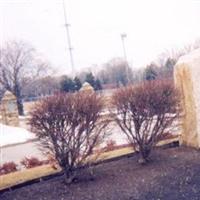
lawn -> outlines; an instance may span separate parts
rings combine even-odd
[[[181,147],[176,148],[164,149],[158,149],[154,151],[151,158],[151,162],[144,166],[139,165],[137,161],[138,159],[138,154],[133,154],[118,160],[113,161],[100,164],[94,167],[94,175],[92,178],[87,169],[80,178],[76,182],[69,186],[64,185],[62,182],[62,177],[59,177],[37,183],[8,192],[4,193],[0,195],[0,200],[27,200],[36,199],[59,200],[106,200],[133,200],[138,199],[145,200],[158,199],[171,200],[175,199],[188,200],[199,199],[200,195],[200,152],[194,149]]]
[[[59,171],[60,170],[56,170],[49,165],[42,165],[44,166],[40,166],[33,168],[21,171],[14,172],[9,174],[3,175],[0,176],[0,189],[4,189],[9,187],[15,185],[26,182],[27,181],[35,179],[52,174],[53,174]]]

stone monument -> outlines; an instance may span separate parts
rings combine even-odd
[[[200,49],[197,49],[189,54],[184,56],[180,58],[175,67],[174,74],[176,87],[179,88],[181,94],[183,114],[182,123],[181,144],[184,145],[193,147],[198,148],[200,148],[200,81]]]
[[[82,92],[89,92],[93,93],[94,92],[94,88],[87,82],[84,82],[80,90]]]
[[[2,119],[2,123],[11,126],[19,126],[19,118],[17,106],[17,102],[16,98],[11,92],[7,91],[6,91],[2,99],[1,104],[1,111]]]

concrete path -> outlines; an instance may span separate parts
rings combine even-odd
[[[33,156],[38,158],[39,159],[45,159],[45,156],[44,156],[39,148],[38,142],[34,141],[29,141],[31,142],[26,142],[21,144],[17,144],[3,147],[0,148],[0,156],[1,154],[0,160],[0,164],[2,164],[6,162],[13,161],[18,164],[19,164],[22,159],[26,157],[31,157]],[[123,144],[127,144],[127,140],[126,137],[117,126],[112,125],[110,128],[110,134],[106,140],[104,144],[105,146],[106,141],[113,139],[118,145]]]

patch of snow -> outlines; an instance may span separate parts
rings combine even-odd
[[[8,126],[0,123],[0,147],[7,145],[15,144],[25,142],[27,141],[35,138],[35,135],[27,130],[23,128],[17,127]]]
[[[19,116],[18,115],[19,119],[24,119],[24,120],[28,117],[24,115],[25,116]]]

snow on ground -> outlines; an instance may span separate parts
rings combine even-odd
[[[0,123],[0,147],[7,145],[9,145],[19,143],[25,142],[31,139],[33,139],[35,138],[34,134],[23,128],[15,127],[4,125]]]

